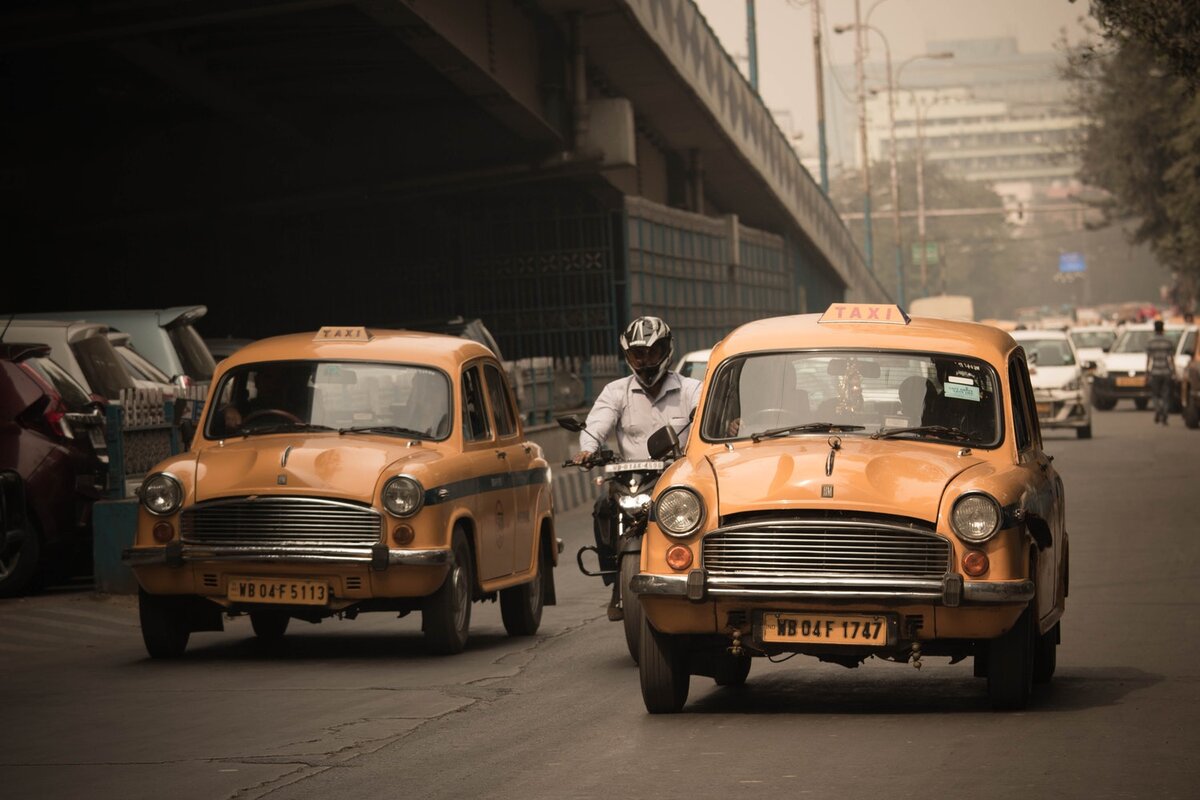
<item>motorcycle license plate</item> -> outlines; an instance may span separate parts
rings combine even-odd
[[[643,461],[636,461],[612,463],[605,466],[604,471],[608,473],[631,471],[657,471],[665,468],[665,462],[658,460],[645,460]]]
[[[761,639],[764,643],[847,645],[885,645],[891,643],[889,619],[882,615],[849,615],[814,613],[788,613],[766,612],[762,616]]]
[[[258,603],[300,605],[325,605],[330,597],[328,584],[322,581],[284,578],[229,576],[227,595],[230,600],[245,603]]]

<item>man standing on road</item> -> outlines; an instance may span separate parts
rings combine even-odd
[[[1154,322],[1154,334],[1146,348],[1147,360],[1147,371],[1155,412],[1155,423],[1167,424],[1170,397],[1174,376],[1174,346],[1164,333],[1164,322],[1160,319]]]

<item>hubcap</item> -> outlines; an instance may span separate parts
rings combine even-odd
[[[452,597],[455,625],[456,630],[461,631],[466,627],[466,623],[469,603],[468,589],[464,570],[456,564],[452,570],[451,577],[453,589]]]

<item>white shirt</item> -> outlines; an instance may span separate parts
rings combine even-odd
[[[657,396],[652,400],[633,376],[613,381],[606,385],[596,400],[586,420],[586,432],[580,433],[580,451],[593,452],[602,448],[602,444],[615,430],[619,452],[625,459],[645,459],[649,457],[647,446],[648,438],[658,429],[670,424],[682,440],[686,438],[691,415],[697,407],[701,386],[701,381],[669,372]]]

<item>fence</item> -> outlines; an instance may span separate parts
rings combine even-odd
[[[109,499],[120,499],[133,496],[147,473],[160,461],[185,449],[187,443],[181,440],[179,424],[186,419],[198,422],[205,398],[202,388],[179,389],[174,398],[157,389],[123,389],[118,403],[110,403],[107,408],[106,440],[109,459]]]

